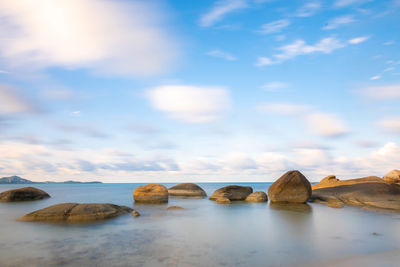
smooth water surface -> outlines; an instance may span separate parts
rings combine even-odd
[[[42,201],[11,203],[0,203],[0,266],[209,266],[281,266],[312,265],[325,266],[329,263],[341,265],[340,260],[370,258],[363,266],[376,264],[374,254],[388,253],[393,257],[400,249],[400,214],[366,211],[361,209],[348,207],[341,209],[330,208],[319,204],[312,204],[288,207],[271,205],[267,203],[251,203],[239,202],[229,205],[220,205],[207,199],[170,199],[168,205],[134,205],[132,193],[139,184],[39,184],[35,186],[48,192],[53,197]],[[15,219],[34,210],[63,202],[98,203],[110,203],[129,206],[140,212],[142,216],[133,219],[130,214],[104,222],[87,225],[74,225],[19,222]],[[200,184],[210,196],[213,191],[228,184]],[[254,191],[267,191],[269,184],[265,183],[245,184],[253,187]],[[0,185],[0,192],[20,187],[24,185]],[[164,210],[169,205],[184,206],[184,210]]]

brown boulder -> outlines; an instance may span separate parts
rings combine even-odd
[[[268,195],[271,202],[294,203],[305,203],[310,197],[312,192],[310,183],[304,175],[298,171],[288,171],[283,175],[269,187],[268,191]]]
[[[216,200],[219,198],[226,198],[230,200],[231,201],[241,201],[245,200],[247,196],[251,194],[254,190],[250,187],[246,186],[231,185],[216,190],[210,197],[209,199],[212,200]]]
[[[400,183],[400,170],[393,170],[391,171],[383,177],[383,179],[385,182],[392,183]]]
[[[0,201],[3,202],[26,201],[39,200],[50,197],[50,195],[44,191],[33,187],[22,187],[24,188],[20,188],[6,191],[1,193],[0,196]]]
[[[132,212],[132,217],[139,217],[140,215],[140,213],[138,211],[134,210]]]
[[[140,203],[164,203],[168,202],[168,191],[166,187],[162,185],[158,184],[146,184],[148,185],[140,186],[138,187],[134,190],[133,195],[135,202]]]
[[[129,213],[133,211],[131,208],[124,206],[120,206],[112,204],[107,203],[103,204],[92,204],[64,203],[55,205],[39,210],[33,212],[25,215],[19,218],[18,220],[23,221],[31,221],[54,222],[91,222],[104,220],[116,217],[125,214]]]
[[[312,193],[311,201],[321,203],[330,206],[340,206],[344,205],[359,206],[367,208],[380,209],[386,209],[400,211],[400,186],[396,184],[389,184],[379,180],[375,181],[366,182],[366,180],[371,180],[371,177],[365,177],[367,178],[353,179],[351,184],[339,184],[336,186],[314,189]]]
[[[185,197],[202,198],[207,196],[206,192],[199,186],[193,183],[183,183],[172,187],[168,189],[168,193],[170,196],[181,197]]]
[[[267,202],[268,200],[267,194],[265,192],[261,191],[257,191],[257,192],[252,193],[248,196],[246,197],[245,201],[250,202]]]

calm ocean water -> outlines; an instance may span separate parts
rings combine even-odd
[[[335,209],[316,204],[306,205],[294,208],[274,207],[268,203],[254,204],[241,202],[230,205],[219,205],[207,199],[170,199],[169,205],[183,206],[185,210],[164,210],[168,205],[133,205],[132,191],[141,184],[45,184],[35,186],[48,192],[53,198],[41,201],[17,203],[0,203],[0,266],[207,266],[288,266],[317,264],[322,266],[334,260],[357,256],[367,256],[372,253],[400,250],[400,214],[366,211],[361,209],[348,207],[341,209]],[[90,225],[69,225],[17,222],[15,219],[29,212],[61,202],[102,203],[108,202],[132,207],[141,213],[142,217],[134,218],[128,215],[104,222]],[[200,184],[209,195],[216,189],[229,184],[209,184]],[[268,189],[269,183],[245,184],[251,186],[255,191]],[[0,192],[24,186],[18,185],[0,185]],[[169,187],[175,184],[164,184]]]

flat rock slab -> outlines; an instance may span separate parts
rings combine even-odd
[[[335,179],[328,179],[333,176],[328,176],[322,180],[317,184],[312,185],[312,190],[323,188],[331,187],[335,187],[345,185],[351,185],[363,183],[385,183],[385,182],[382,178],[375,176],[371,176],[360,178],[344,180],[340,180],[335,177]]]
[[[203,198],[207,196],[206,192],[199,186],[197,184],[189,183],[183,183],[172,187],[168,189],[168,193],[170,196],[188,198]]]
[[[61,222],[82,223],[99,221],[109,219],[125,214],[131,213],[134,210],[125,206],[120,206],[112,204],[107,203],[101,204],[92,204],[64,203],[55,205],[39,210],[33,212],[25,215],[17,219],[21,221],[44,222]]]
[[[44,199],[50,197],[50,195],[46,192],[37,188],[31,187],[22,187],[24,188],[20,188],[6,191],[1,193],[0,196],[0,201],[3,202],[7,202],[26,201],[31,201]]]
[[[250,187],[246,186],[231,185],[216,190],[210,197],[209,199],[212,200],[217,201],[218,199],[222,199],[226,198],[231,201],[241,201],[245,200],[247,196],[251,194],[254,190]]]
[[[321,203],[330,206],[336,206],[345,205],[365,207],[365,208],[382,209],[400,211],[400,186],[396,184],[391,184],[383,182],[368,182],[354,183],[352,184],[340,185],[332,187],[332,186],[324,188],[314,189],[312,193],[311,201]]]

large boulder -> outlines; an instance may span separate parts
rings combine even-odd
[[[400,185],[400,170],[393,170],[391,171],[384,176],[383,179],[385,182],[392,183],[399,183]]]
[[[33,187],[22,187],[24,188],[20,188],[6,191],[1,193],[0,196],[0,201],[3,202],[26,201],[29,201],[45,199],[50,197],[50,195],[44,191]]]
[[[247,196],[251,194],[254,190],[250,187],[246,186],[231,185],[216,190],[210,197],[209,199],[212,200],[216,201],[218,199],[226,198],[230,200],[231,201],[241,201],[245,200]]]
[[[265,192],[261,191],[257,191],[257,192],[252,193],[246,197],[245,201],[250,202],[267,202],[268,200],[267,194]]]
[[[326,179],[330,177],[328,176],[322,180],[317,184],[312,185],[312,190],[317,189],[330,187],[334,187],[342,185],[350,185],[362,183],[385,183],[385,181],[379,177],[375,176],[370,176],[362,178],[344,180],[334,179]]]
[[[271,202],[290,203],[305,203],[311,196],[311,184],[303,174],[296,170],[292,171],[288,171],[283,175],[269,187],[268,191],[268,195]]]
[[[133,194],[134,199],[136,203],[167,203],[168,201],[168,191],[166,187],[162,185],[158,184],[148,184],[146,185],[137,187],[134,191]]]
[[[180,197],[202,198],[207,196],[206,192],[199,186],[193,183],[183,183],[174,186],[168,189],[168,193],[170,196],[179,197]]]
[[[359,206],[366,208],[380,209],[384,209],[400,211],[400,185],[387,183],[379,178],[379,180],[372,177],[365,177],[367,178],[353,179],[352,178],[351,183],[339,183],[335,186],[324,187],[322,188],[313,189],[312,194],[311,201],[321,203],[331,207],[339,207],[344,205]]]
[[[116,217],[120,215],[131,213],[134,210],[125,206],[120,206],[112,204],[107,203],[103,204],[89,204],[67,203],[54,205],[34,212],[24,215],[17,220],[24,221],[56,222],[91,222],[104,220]]]

